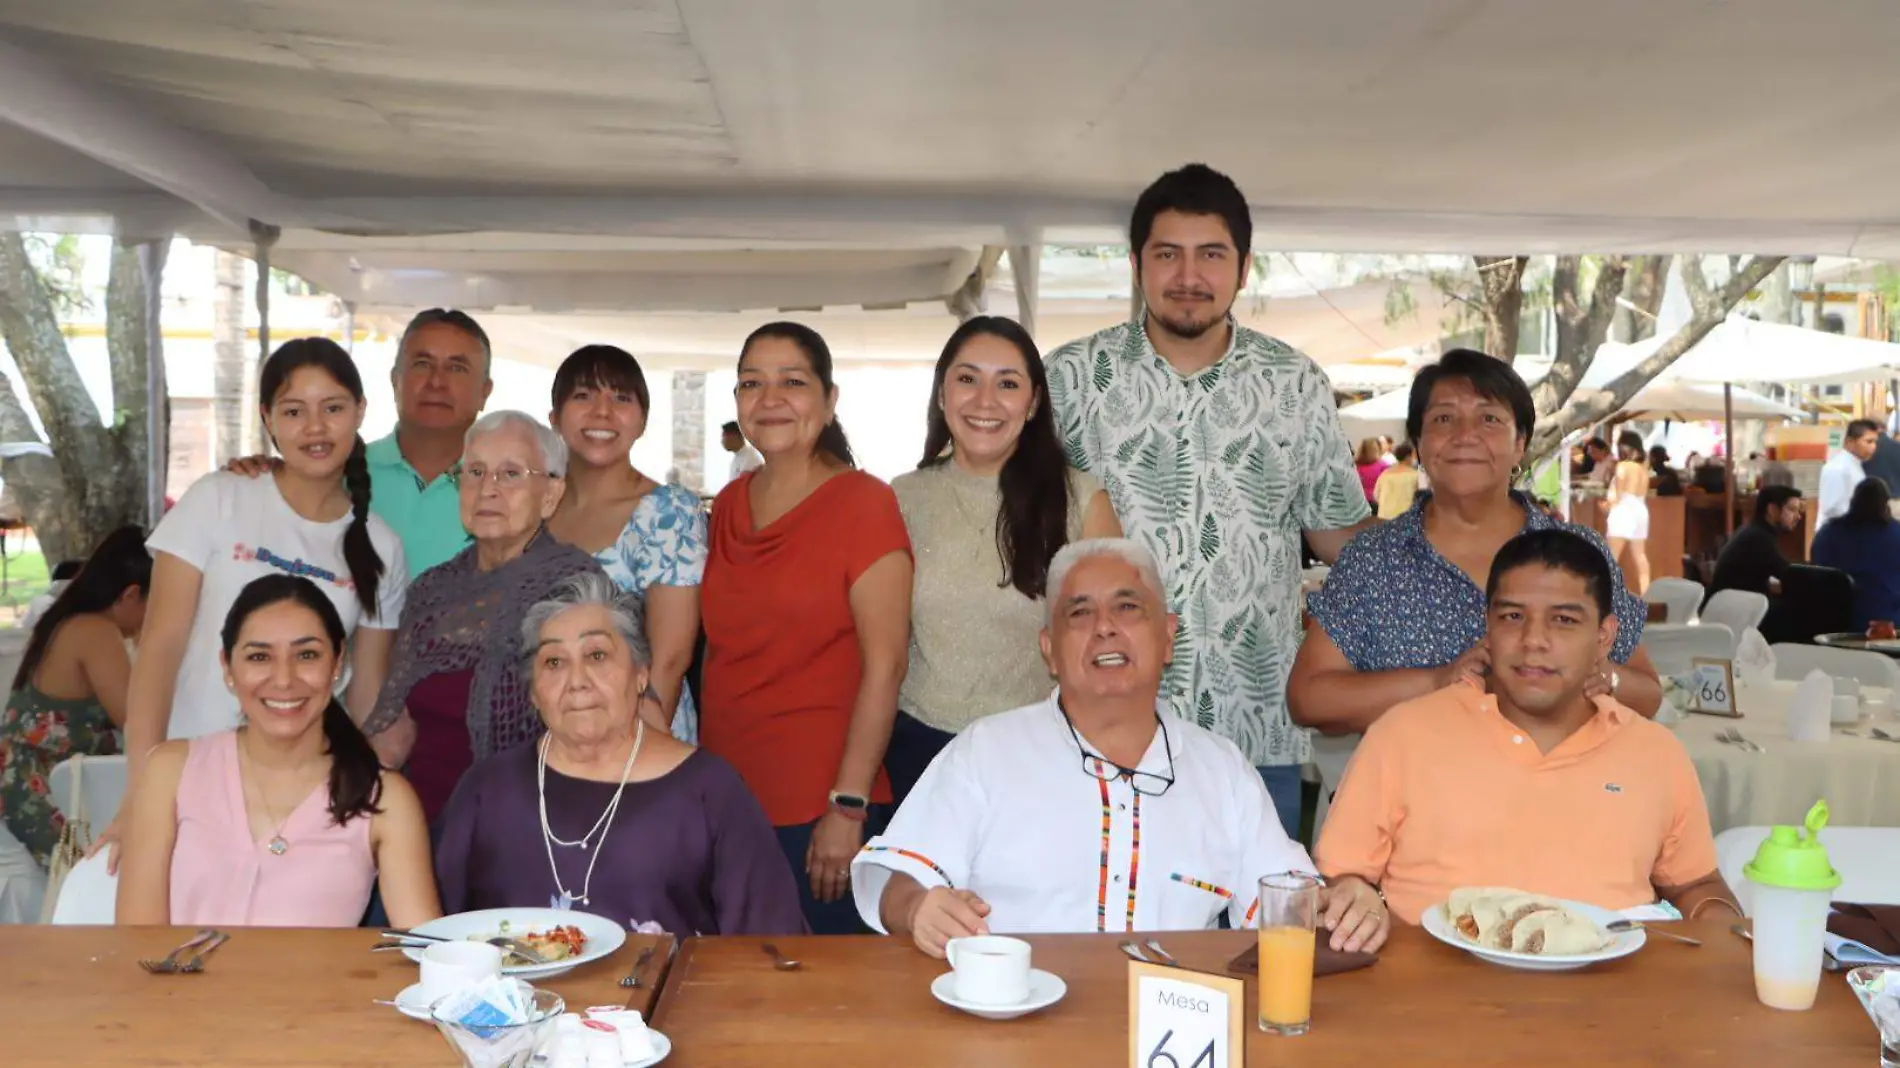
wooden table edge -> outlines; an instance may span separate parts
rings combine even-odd
[[[705,936],[694,935],[683,939],[677,939],[675,951],[669,956],[664,973],[659,981],[659,990],[647,1021],[649,1026],[657,1028],[679,996],[678,992],[696,949]]]

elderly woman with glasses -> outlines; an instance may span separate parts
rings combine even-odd
[[[478,762],[458,787],[445,815],[436,856],[444,899],[450,912],[499,907],[571,907],[615,919],[631,927],[654,924],[675,935],[796,934],[807,930],[797,889],[763,810],[732,765],[649,724],[636,712],[649,687],[648,651],[639,596],[622,592],[602,572],[576,575],[528,611],[520,627],[519,661],[532,679],[532,700],[547,731],[541,739]]]
[[[574,574],[601,570],[591,556],[548,535],[544,527],[564,493],[567,449],[560,436],[522,412],[497,411],[480,418],[467,432],[462,458],[450,472],[459,489],[462,521],[474,543],[446,562],[424,573],[410,588],[388,674],[375,709],[363,726],[386,766],[404,767],[432,825],[461,777],[475,761],[536,737],[541,730],[515,648],[519,626],[529,608]]]

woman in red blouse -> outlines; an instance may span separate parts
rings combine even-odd
[[[707,646],[703,685],[702,744],[735,766],[763,805],[799,882],[803,907],[815,933],[855,933],[863,930],[850,897],[849,865],[891,797],[882,766],[907,661],[912,562],[908,535],[893,492],[880,480],[857,469],[837,418],[831,355],[823,339],[807,326],[782,321],[761,327],[748,337],[739,360],[736,396],[740,427],[765,458],[764,466],[730,483],[713,503],[709,558],[701,591]]]

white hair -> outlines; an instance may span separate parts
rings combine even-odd
[[[1128,564],[1137,570],[1144,584],[1153,592],[1163,611],[1167,611],[1167,596],[1159,575],[1158,564],[1152,553],[1142,545],[1128,538],[1100,538],[1070,542],[1056,553],[1048,568],[1045,597],[1049,622],[1053,623],[1060,606],[1061,593],[1071,569],[1085,560],[1097,557],[1112,557]]]
[[[464,453],[478,437],[511,426],[519,426],[527,430],[541,452],[541,462],[547,473],[554,477],[565,477],[569,451],[564,440],[558,433],[524,412],[513,410],[500,410],[484,414],[472,424],[464,437]]]
[[[606,611],[615,629],[622,638],[635,662],[644,668],[650,664],[650,652],[642,616],[642,601],[639,595],[622,590],[599,569],[576,572],[524,613],[520,632],[522,657],[531,661],[540,646],[543,630],[550,621],[569,610],[585,607],[599,607]]]

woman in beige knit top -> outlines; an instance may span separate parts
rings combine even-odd
[[[1043,619],[1041,604],[1049,561],[1068,540],[1122,535],[1108,495],[1094,477],[1067,466],[1055,428],[1042,361],[1029,333],[1012,319],[986,316],[970,319],[951,335],[936,366],[924,454],[917,470],[892,481],[915,552],[909,666],[885,763],[898,803],[955,733],[977,718],[1046,699],[1052,683],[1037,642]]]

